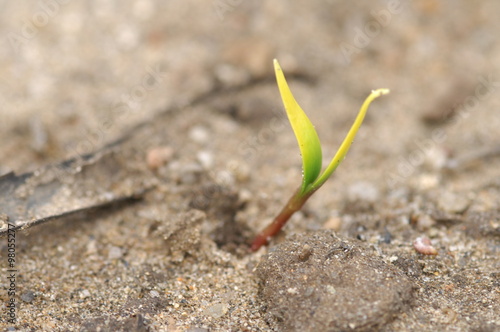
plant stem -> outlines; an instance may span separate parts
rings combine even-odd
[[[301,209],[301,208],[307,200],[314,192],[314,190],[301,195],[301,191],[302,187],[299,187],[294,194],[289,200],[278,215],[274,218],[273,222],[269,225],[255,237],[252,243],[251,248],[252,251],[256,251],[262,246],[267,244],[269,239],[278,233],[284,225],[295,212]]]

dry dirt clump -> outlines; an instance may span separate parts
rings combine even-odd
[[[363,246],[358,242],[340,238],[330,231],[322,231],[311,234],[294,236],[271,250],[263,259],[257,268],[257,273],[261,286],[260,297],[267,307],[267,318],[271,324],[280,330],[309,331],[370,331],[384,325],[397,314],[405,310],[411,302],[415,285],[406,275],[392,265],[384,262],[373,250]]]

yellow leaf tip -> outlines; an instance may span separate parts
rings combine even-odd
[[[277,59],[273,59],[273,61],[274,67],[276,71],[279,70],[281,70],[281,68],[279,64]]]
[[[377,97],[384,95],[386,95],[390,93],[390,89],[385,88],[381,88],[381,89],[372,90],[371,93],[372,94],[376,96]]]

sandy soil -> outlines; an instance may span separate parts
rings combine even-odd
[[[192,1],[44,1],[0,2],[0,29],[4,38],[0,52],[0,173],[28,174],[31,178],[20,189],[6,186],[7,177],[1,178],[0,228],[16,224],[23,213],[31,220],[43,215],[80,211],[16,232],[16,296],[9,296],[8,237],[1,237],[0,326],[4,331],[347,331],[500,331],[500,113],[500,50],[497,41],[499,1],[387,1],[351,2],[334,0],[309,2],[216,0],[203,3]],[[315,125],[323,145],[325,164],[333,156],[370,89],[391,88],[391,94],[375,101],[348,156],[334,175],[289,222],[271,245],[251,254],[247,242],[277,214],[301,180],[301,161],[296,142],[283,111],[272,68],[272,58],[278,58],[297,99]],[[422,255],[412,244],[419,237],[428,237],[439,255]],[[8,322],[8,302],[15,298],[17,323]],[[52,165],[66,165],[64,174],[52,174]]]

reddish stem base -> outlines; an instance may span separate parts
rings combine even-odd
[[[299,188],[289,200],[282,210],[268,226],[255,237],[251,245],[251,251],[256,251],[262,246],[267,244],[271,237],[275,236],[281,229],[289,219],[296,211],[300,210],[303,205],[312,194],[312,192],[305,195],[306,196],[301,196],[300,193],[301,188]]]

